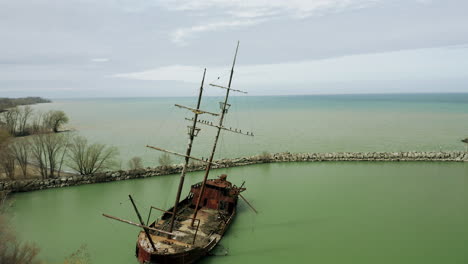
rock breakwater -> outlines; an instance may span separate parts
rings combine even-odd
[[[361,161],[384,162],[412,162],[416,161],[425,162],[468,162],[468,152],[345,152],[323,153],[286,153],[265,154],[248,157],[218,160],[212,167],[214,169],[234,167],[265,163],[292,162],[344,162]],[[80,185],[143,178],[179,173],[182,169],[182,165],[178,165],[123,171],[112,171],[86,176],[74,176],[49,179],[21,180],[0,182],[0,191],[21,192]],[[206,168],[200,161],[189,165],[188,171],[200,171]]]

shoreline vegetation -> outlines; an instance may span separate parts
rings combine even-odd
[[[0,113],[3,112],[7,111],[7,109],[16,107],[17,106],[31,105],[35,104],[44,103],[48,103],[52,102],[51,100],[42,98],[40,97],[34,97],[14,98],[1,98],[0,96]]]
[[[218,169],[269,163],[304,162],[402,162],[468,162],[468,152],[457,151],[441,152],[416,152],[410,151],[408,152],[354,152],[320,153],[292,153],[286,152],[282,153],[270,154],[265,152],[259,155],[240,158],[216,160],[212,168]],[[45,179],[26,179],[20,180],[0,181],[0,191],[7,191],[11,193],[18,192],[27,192],[46,189],[116,181],[145,178],[180,173],[182,164],[168,165],[167,164],[156,167],[141,168],[126,170],[99,172],[89,175],[64,175],[60,177]],[[192,162],[187,170],[190,172],[205,170],[205,165],[201,162]]]
[[[39,178],[44,179],[57,178],[70,175],[62,170],[65,164],[81,173],[81,170],[89,165],[96,171],[102,168],[109,169],[106,162],[116,155],[116,150],[100,144],[88,144],[85,138],[69,133],[60,132],[70,132],[62,127],[69,122],[69,117],[61,110],[52,110],[45,112],[35,111],[29,104],[52,102],[49,100],[37,97],[29,97],[16,99],[0,98],[0,142],[0,182],[4,177],[13,180],[31,178]],[[68,163],[68,160],[81,161],[93,160],[83,165],[78,163]],[[82,157],[75,153],[86,153],[86,157]],[[99,155],[108,155],[103,160]]]
[[[68,117],[63,111],[57,110],[51,110],[45,113],[36,111],[29,105],[41,103],[50,103],[50,100],[37,97],[28,97],[26,98],[19,98],[15,99],[5,98],[0,98],[0,129],[4,130],[9,133],[10,136],[15,137],[23,137],[37,134],[50,133],[58,133],[60,128],[69,121]]]
[[[68,116],[62,110],[50,110],[46,112],[35,111],[29,104],[47,103],[52,101],[38,97],[29,97],[13,99],[0,97],[0,182],[4,179],[15,181],[21,179],[39,179],[43,180],[60,178],[66,176],[74,175],[62,169],[67,167],[83,176],[118,168],[117,159],[119,152],[115,147],[109,147],[103,144],[89,143],[87,139],[75,133],[61,133],[71,131],[62,128],[69,122]],[[135,159],[132,167],[141,167],[141,160]]]

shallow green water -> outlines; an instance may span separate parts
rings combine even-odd
[[[372,264],[379,263],[438,264],[442,263],[459,264],[468,263],[468,163],[379,163],[357,162],[353,163],[305,163],[265,164],[214,171],[213,175],[226,171],[231,181],[239,185],[245,179],[248,190],[245,195],[260,212],[257,216],[241,201],[239,205],[239,214],[221,244],[229,250],[229,257],[208,257],[201,262],[205,264],[272,263],[317,263],[326,264],[347,263]],[[82,244],[87,244],[93,263],[108,263],[123,264],[136,263],[133,253],[138,229],[131,226],[106,219],[100,215],[104,212],[129,219],[137,220],[126,195],[132,194],[146,217],[148,205],[168,208],[173,199],[178,177],[163,176],[145,179],[73,187],[14,195],[15,201],[12,211],[17,228],[22,238],[36,242],[42,249],[41,256],[49,263],[58,263]],[[201,180],[202,173],[190,173],[187,180],[187,186]]]

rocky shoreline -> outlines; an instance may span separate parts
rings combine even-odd
[[[212,167],[213,169],[234,167],[265,163],[292,162],[343,162],[361,161],[384,162],[468,162],[468,152],[347,152],[325,153],[286,153],[266,154],[241,158],[218,160]],[[174,165],[170,166],[124,171],[112,171],[86,176],[72,176],[42,180],[43,179],[8,181],[0,182],[0,191],[19,192],[25,192],[46,189],[97,183],[143,178],[180,173],[183,165]],[[192,163],[187,171],[200,171],[205,169],[204,165],[200,163]]]

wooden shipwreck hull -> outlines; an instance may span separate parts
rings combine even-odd
[[[227,175],[222,175],[217,179],[208,180],[206,184],[206,189],[201,199],[202,203],[198,211],[197,217],[192,224],[195,208],[200,192],[202,184],[200,183],[193,185],[189,194],[186,198],[179,203],[174,228],[172,232],[173,236],[163,233],[155,231],[150,232],[151,239],[155,249],[153,247],[150,241],[144,231],[139,232],[136,248],[136,255],[140,263],[165,264],[186,264],[193,263],[200,258],[208,254],[219,242],[227,229],[232,222],[236,212],[236,206],[240,192],[246,189],[234,186],[226,179]],[[153,222],[149,227],[159,230],[169,230],[169,225],[172,217],[173,207],[164,213],[160,219]]]

